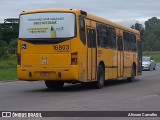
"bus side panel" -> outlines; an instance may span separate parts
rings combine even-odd
[[[102,61],[104,61],[105,67],[105,80],[113,79],[117,78],[117,51],[115,50],[110,49],[106,49],[98,48],[98,51],[97,49],[98,56],[97,65]]]
[[[133,62],[131,53],[128,51],[124,51],[124,77],[126,78],[131,76],[131,72],[132,64]]]
[[[105,76],[107,80],[117,78],[117,67],[116,69],[117,65],[117,59],[116,61],[117,57],[117,53],[116,50],[108,49],[107,49],[103,52],[105,52],[105,57],[102,59],[105,61],[106,69],[107,69],[106,72],[106,76]]]
[[[87,47],[85,45],[81,44],[80,46],[79,53],[79,64],[80,68],[79,66],[80,71],[79,69],[79,73],[80,77],[79,75],[79,80],[83,82],[87,82]]]

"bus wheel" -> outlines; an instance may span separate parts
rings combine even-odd
[[[60,81],[45,81],[45,84],[47,88],[52,89],[59,89],[63,88],[64,82]]]
[[[132,67],[131,72],[131,77],[127,78],[128,83],[129,82],[131,82],[135,81],[136,69],[133,65]]]
[[[105,77],[105,70],[103,66],[101,65],[98,66],[97,77],[97,81],[93,82],[93,87],[97,89],[101,89],[104,85]]]

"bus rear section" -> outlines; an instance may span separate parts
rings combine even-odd
[[[77,47],[71,47],[72,41],[76,41],[76,16],[74,13],[64,12],[36,12],[32,13],[22,13],[20,16],[20,30],[18,44],[18,63],[17,67],[18,75],[19,80],[25,80],[29,81],[40,80],[45,80],[46,86],[49,88],[56,87],[62,87],[64,83],[65,82],[69,82],[78,81],[78,74],[79,70],[78,65],[78,56]]]

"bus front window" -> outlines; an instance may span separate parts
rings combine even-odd
[[[19,38],[22,39],[42,39],[63,38],[68,38],[75,37],[75,14],[71,13],[63,13],[57,12],[53,12],[51,13],[39,13],[25,14],[20,16],[20,27]]]

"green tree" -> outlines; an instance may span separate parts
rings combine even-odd
[[[15,39],[11,40],[11,41],[7,47],[6,46],[6,50],[7,54],[13,55],[16,54],[17,50],[17,41],[18,43],[17,39]]]
[[[0,38],[8,43],[10,43],[11,40],[14,39],[18,38],[18,29],[15,28],[11,26],[10,27],[6,26],[6,27],[1,28],[0,33],[1,31]]]
[[[1,59],[5,58],[4,59],[11,55],[15,55],[17,48],[17,42],[19,27],[18,19],[6,19],[5,18],[4,23],[0,23],[0,59]]]
[[[17,19],[11,18],[7,18],[9,19],[5,19],[4,22],[5,23],[0,23],[0,40],[4,40],[5,41],[9,44],[12,39],[14,39],[18,38],[19,24],[19,20]]]
[[[7,44],[5,41],[1,40],[0,41],[0,57],[1,59],[3,55],[4,57],[5,53]]]
[[[156,18],[157,17],[152,17],[152,18],[147,20],[146,22],[145,20],[145,31],[143,36],[144,42],[144,50],[150,50],[148,51],[152,50],[155,51],[159,51],[160,49],[159,45],[160,47],[160,19]]]

